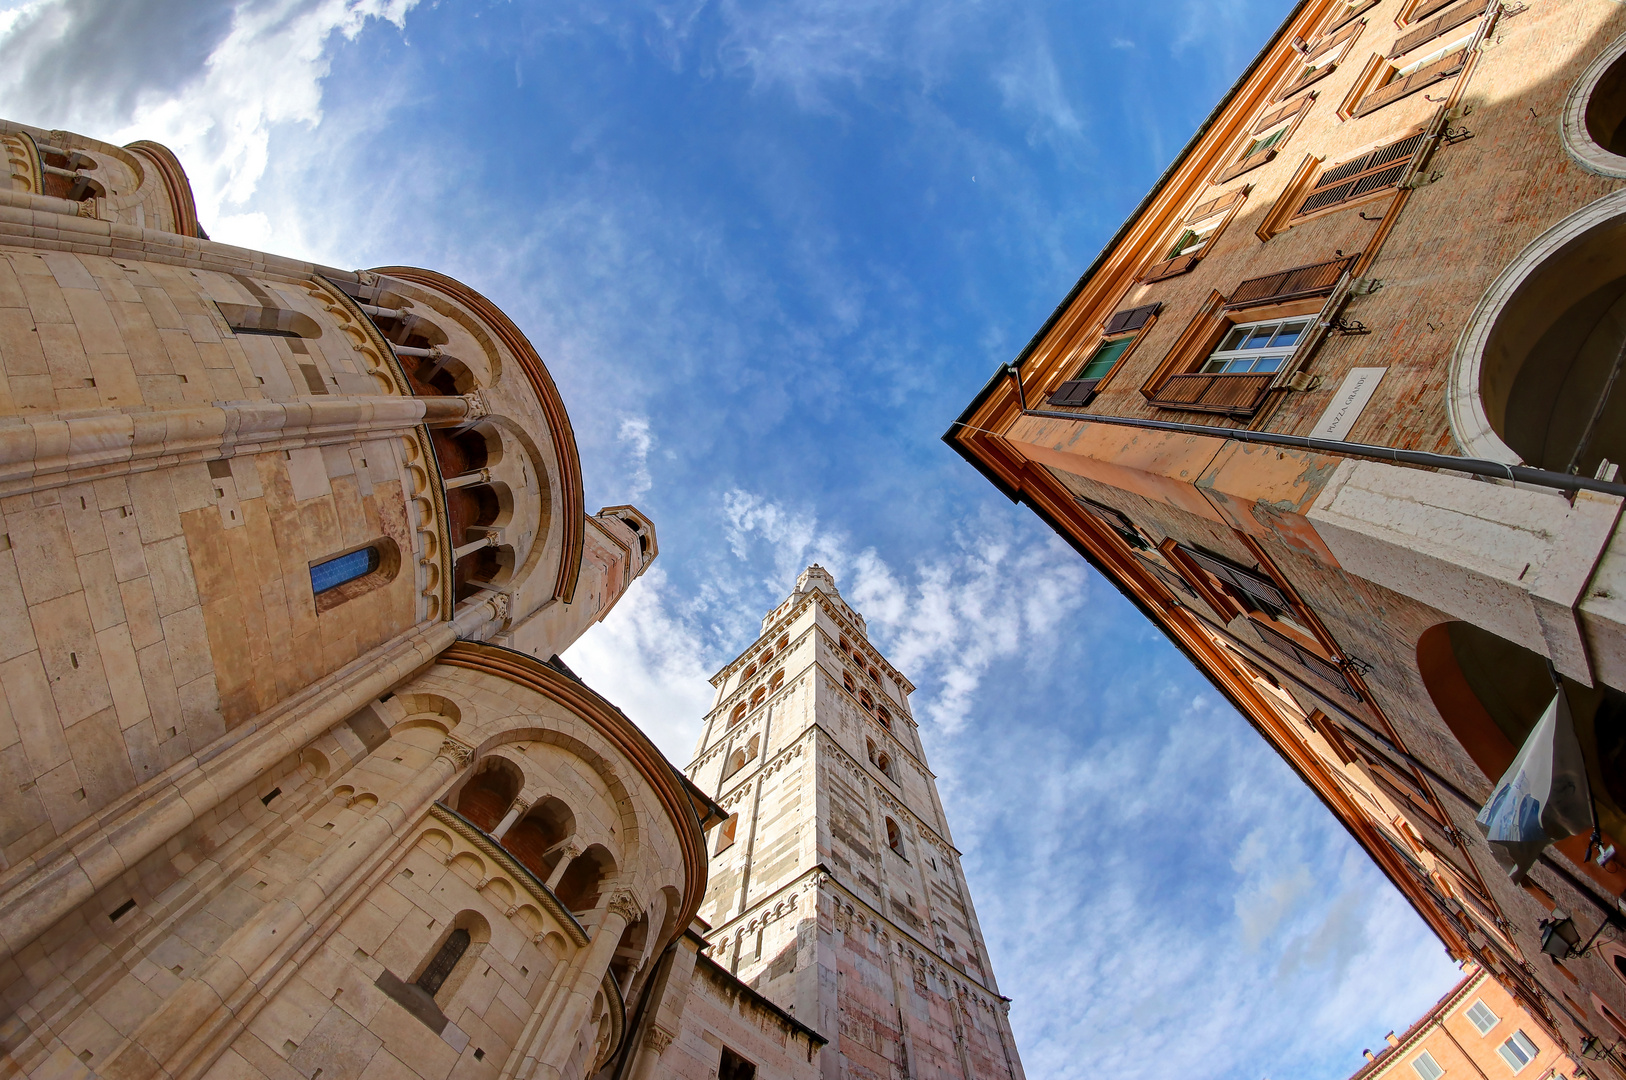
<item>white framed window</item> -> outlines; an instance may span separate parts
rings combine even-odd
[[[1521,1031],[1515,1031],[1498,1049],[1499,1054],[1515,1074],[1520,1071],[1538,1056],[1539,1051],[1530,1039]]]
[[[1308,330],[1313,318],[1302,317],[1236,324],[1228,331],[1200,370],[1204,373],[1257,373],[1277,371],[1293,352],[1304,333]]]
[[[1219,228],[1224,215],[1216,215],[1210,218],[1187,226],[1183,229],[1169,253],[1168,258],[1176,258],[1184,255],[1200,253]]]
[[[1444,1074],[1444,1070],[1438,1064],[1428,1051],[1423,1051],[1412,1062],[1412,1067],[1422,1080],[1438,1080]]]
[[[1482,1037],[1488,1034],[1500,1020],[1488,1007],[1482,1000],[1476,1000],[1472,1006],[1466,1011],[1466,1015]]]
[[[1390,81],[1408,76],[1433,62],[1465,47],[1472,41],[1475,31],[1470,32],[1454,41],[1402,66],[1396,70]]]

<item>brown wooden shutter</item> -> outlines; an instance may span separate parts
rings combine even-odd
[[[1333,61],[1315,69],[1306,72],[1296,79],[1276,95],[1276,100],[1283,100],[1304,88],[1332,74],[1340,65]]]
[[[1048,399],[1049,404],[1070,407],[1084,407],[1092,399],[1099,384],[1102,380],[1098,378],[1065,381]]]
[[[1327,27],[1325,33],[1332,33],[1346,26],[1363,13],[1377,4],[1378,0],[1365,0],[1365,2],[1358,5],[1346,12],[1334,23]]]
[[[1277,150],[1273,147],[1252,154],[1219,173],[1216,179],[1216,183],[1224,183],[1272,160],[1277,154]]]
[[[1252,626],[1258,633],[1261,640],[1274,651],[1295,662],[1302,668],[1339,692],[1358,701],[1364,700],[1348,681],[1340,668],[1257,620],[1250,620]]]
[[[1241,282],[1228,299],[1224,307],[1231,309],[1281,302],[1331,293],[1345,272],[1359,256],[1358,254],[1292,268]]]
[[[1195,562],[1205,570],[1233,589],[1251,598],[1257,606],[1272,607],[1279,611],[1288,612],[1292,610],[1292,604],[1283,592],[1268,578],[1253,570],[1247,569],[1224,558],[1187,545],[1181,545],[1181,549]]]
[[[1387,54],[1390,59],[1400,57],[1425,43],[1482,15],[1489,5],[1489,0],[1467,0],[1448,9],[1438,16],[1424,23],[1397,39]]]
[[[1354,108],[1353,115],[1359,117],[1427,87],[1460,71],[1465,62],[1468,49],[1464,47],[1403,78],[1398,78],[1368,93]]]
[[[1241,201],[1248,193],[1243,189],[1239,189],[1197,205],[1184,219],[1186,223],[1195,223],[1228,209],[1233,205]]]
[[[1269,130],[1278,124],[1295,116],[1307,109],[1315,100],[1315,94],[1309,94],[1263,116],[1253,127],[1251,134],[1256,135]]]
[[[1155,406],[1186,411],[1216,413],[1239,417],[1251,416],[1258,408],[1277,373],[1183,373],[1169,376],[1160,383],[1155,391],[1148,393],[1148,400]]]
[[[1149,267],[1139,280],[1144,284],[1163,280],[1186,273],[1193,269],[1199,260],[1199,256],[1195,254],[1188,254],[1156,263]]]
[[[1162,307],[1161,301],[1155,303],[1117,311],[1104,323],[1103,331],[1106,336],[1141,329]]]
[[[1424,0],[1413,11],[1408,21],[1415,24],[1424,19],[1450,5],[1454,0]]]
[[[1358,198],[1376,190],[1397,185],[1404,177],[1414,157],[1424,146],[1428,137],[1426,132],[1420,132],[1407,138],[1372,151],[1353,160],[1330,168],[1321,175],[1294,215],[1300,216]]]

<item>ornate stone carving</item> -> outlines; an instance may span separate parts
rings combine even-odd
[[[646,1033],[643,1041],[646,1048],[658,1057],[671,1042],[675,1038],[673,1034],[652,1024]]]
[[[437,756],[444,757],[451,761],[456,768],[460,770],[468,765],[474,754],[474,749],[461,742],[451,738],[445,738],[442,743]]]
[[[584,849],[578,844],[574,842],[569,842],[563,849],[563,854],[566,858],[573,859],[578,857],[583,853]]]
[[[468,403],[468,419],[472,421],[491,415],[491,409],[482,391],[476,390],[470,393],[462,395],[463,399]]]
[[[641,906],[634,895],[629,890],[619,890],[612,895],[609,901],[608,908],[609,913],[619,915],[629,923],[638,917],[641,912]]]

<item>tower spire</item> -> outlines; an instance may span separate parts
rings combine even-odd
[[[814,563],[799,574],[791,594],[764,617],[760,636],[712,678],[717,693],[687,774],[730,814],[713,833],[710,882],[700,914],[710,925],[708,953],[748,984],[832,1040],[823,1050],[823,1074],[831,1080],[863,1069],[877,1075],[1023,1080],[1022,1070],[974,909],[909,702],[914,687],[869,640],[864,618],[843,599],[831,571]]]

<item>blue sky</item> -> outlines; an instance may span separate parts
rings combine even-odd
[[[710,695],[706,677],[743,647],[807,561],[822,561],[869,620],[875,642],[918,684],[918,714],[1030,1077],[1340,1078],[1356,1070],[1362,1049],[1417,1017],[1458,976],[1437,942],[1314,797],[1171,646],[1028,512],[1007,502],[937,439],[990,373],[1029,338],[1286,13],[1285,0],[1099,0],[1089,3],[830,0],[555,3],[401,0],[0,0],[0,106],[8,117],[114,139],[159,138],[183,156],[214,238],[351,267],[409,262],[457,275],[501,304],[533,338],[562,388],[582,448],[589,507],[634,501],[658,523],[659,563],[567,659],[685,762]]]

